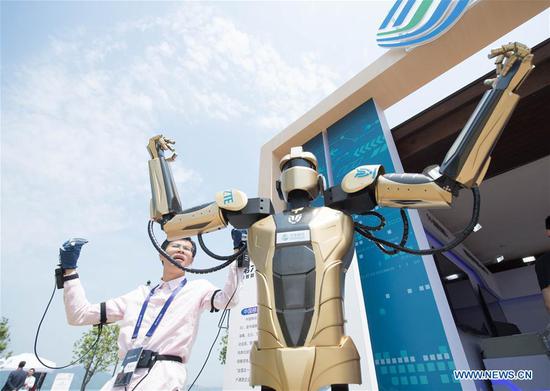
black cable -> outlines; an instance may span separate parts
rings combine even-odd
[[[81,356],[76,360],[67,365],[58,367],[53,367],[46,364],[41,360],[37,352],[37,343],[41,326],[53,299],[55,292],[57,288],[56,282],[54,285],[54,289],[49,300],[38,326],[37,331],[35,335],[34,346],[34,353],[38,361],[44,366],[50,369],[63,369],[73,365],[79,362],[95,348],[100,338],[103,329],[102,324],[98,324],[98,334],[97,338],[90,348]]]
[[[237,252],[232,254],[228,256],[224,256],[218,255],[209,250],[206,246],[202,238],[202,234],[198,233],[200,234],[197,235],[199,244],[205,253],[209,256],[217,260],[234,260],[236,259],[245,252],[246,248],[246,246],[241,246]]]
[[[149,367],[147,372],[138,382],[132,389],[131,391],[134,391],[139,385],[149,374],[152,368],[152,366],[150,369]],[[125,385],[125,389],[126,391],[126,387]]]
[[[431,255],[448,251],[456,246],[466,239],[466,238],[473,230],[479,221],[480,203],[480,196],[478,187],[473,187],[472,190],[474,202],[472,217],[467,227],[463,230],[450,242],[441,248],[418,250],[401,246],[379,238],[364,230],[357,226],[354,227],[355,231],[359,233],[363,236],[373,241],[403,252],[415,255]]]
[[[157,251],[171,263],[178,268],[186,272],[197,274],[205,274],[214,272],[222,269],[228,266],[236,259],[240,252],[234,254],[225,262],[217,266],[209,268],[203,269],[199,269],[189,268],[182,266],[169,255],[159,244],[156,239],[154,235],[153,228],[154,220],[149,220],[148,225],[148,231],[149,237],[153,245]],[[243,247],[243,253],[245,248]]]
[[[404,210],[405,209],[400,209],[400,213],[403,225],[403,231],[401,240],[399,244],[401,247],[405,245],[408,240],[409,226],[406,214]],[[374,242],[377,247],[384,253],[390,255],[394,255],[396,254],[400,251],[396,249],[389,250],[383,247],[383,245],[377,242]]]
[[[376,226],[372,226],[364,225],[358,222],[355,222],[355,226],[356,225],[363,229],[368,230],[372,230],[377,231],[383,229],[386,223],[386,221],[385,217],[381,214],[377,212],[373,211],[369,211],[369,212],[363,214],[367,216],[370,215],[374,216],[379,219],[380,223]]]
[[[195,383],[198,379],[205,367],[208,361],[214,346],[216,342],[223,327],[222,326],[223,321],[230,311],[231,310],[227,308],[237,291],[239,287],[238,270],[236,276],[237,280],[236,283],[236,287],[225,307],[222,313],[218,322],[218,331],[211,346],[209,350],[206,358],[199,372],[188,389],[190,391]],[[228,326],[229,328],[229,323]]]

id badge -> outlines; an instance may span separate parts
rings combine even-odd
[[[121,372],[118,373],[114,383],[114,387],[118,387],[127,386],[130,384],[132,377],[136,368],[142,352],[144,347],[138,347],[128,351],[122,363],[122,367]]]

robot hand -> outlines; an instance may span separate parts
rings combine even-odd
[[[72,238],[67,241],[60,247],[59,254],[59,258],[60,264],[62,269],[75,269],[77,266],[77,261],[79,257],[82,246],[88,242],[88,240],[81,238]]]
[[[154,159],[163,156],[163,152],[168,150],[172,152],[172,155],[164,160],[169,161],[174,161],[177,156],[175,150],[172,145],[176,142],[161,135],[156,136],[152,137],[149,141],[147,148],[150,154],[152,159]]]
[[[517,60],[522,60],[526,57],[531,54],[530,48],[523,44],[516,42],[504,45],[499,48],[491,50],[490,54],[488,56],[489,59],[496,57],[495,63],[496,67],[497,76],[505,76],[509,72],[513,65]]]

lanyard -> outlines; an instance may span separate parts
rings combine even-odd
[[[150,337],[153,335],[171,303],[180,290],[185,286],[187,282],[185,277],[171,294],[160,311],[150,328],[146,334],[146,337]],[[158,285],[152,289],[143,304],[132,336],[132,340],[137,338],[141,324],[149,302],[156,289]]]

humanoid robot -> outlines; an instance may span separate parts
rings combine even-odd
[[[150,139],[148,146],[151,157],[149,168],[152,189],[151,218],[160,224],[170,240],[215,231],[230,224],[237,228],[248,229],[248,253],[256,268],[258,311],[258,337],[250,353],[251,372],[250,385],[261,385],[263,390],[315,390],[330,385],[333,390],[348,389],[347,384],[361,384],[360,358],[352,339],[344,334],[343,295],[345,274],[350,265],[354,250],[354,231],[368,235],[367,228],[353,221],[352,214],[368,214],[376,205],[398,208],[448,208],[460,188],[477,189],[488,169],[491,153],[519,98],[516,92],[533,67],[530,49],[519,43],[511,43],[492,51],[488,58],[497,57],[497,77],[485,83],[490,86],[440,166],[430,166],[420,174],[387,174],[380,165],[363,165],[349,172],[338,186],[326,189],[317,169],[317,159],[313,154],[296,147],[280,160],[281,177],[276,184],[279,197],[286,203],[283,211],[274,213],[270,200],[265,198],[248,199],[244,193],[233,189],[217,193],[215,202],[186,210],[182,208],[167,161],[174,159],[175,153],[169,158],[164,158],[164,151],[174,151],[171,140],[159,135]],[[323,192],[325,206],[314,208],[311,204]],[[405,250],[403,241],[396,249]]]

